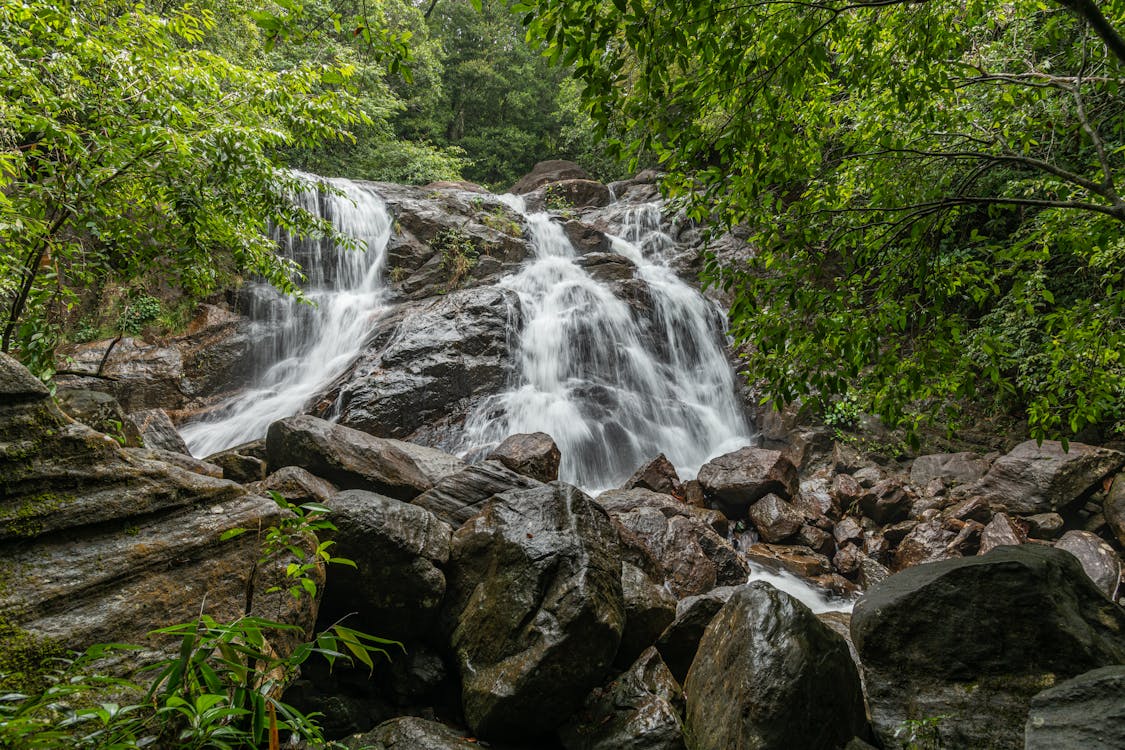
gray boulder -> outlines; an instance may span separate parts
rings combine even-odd
[[[936,478],[949,486],[969,484],[982,478],[989,469],[989,461],[975,454],[968,452],[942,454],[930,454],[917,457],[911,465],[910,482],[917,487],[924,487]]]
[[[267,432],[266,447],[270,467],[298,466],[345,489],[364,489],[402,500],[410,500],[430,488],[444,477],[462,470],[465,466],[464,462],[440,451],[396,440],[384,439],[307,415],[299,415],[273,423]]]
[[[621,489],[645,489],[655,492],[681,498],[685,496],[684,490],[675,468],[662,452],[656,457],[642,466],[622,485]]]
[[[678,602],[675,618],[660,635],[655,646],[676,680],[682,683],[686,678],[704,632],[711,621],[737,588],[733,586],[724,586],[715,588],[703,594],[687,597]]]
[[[782,500],[789,500],[799,493],[799,479],[797,470],[793,463],[780,452],[760,448],[746,447],[713,459],[700,469],[698,479],[708,497],[729,517],[743,517],[751,504],[770,493],[777,494]]]
[[[557,480],[561,456],[559,449],[553,439],[545,433],[538,432],[529,434],[518,434],[509,436],[486,457],[499,462],[513,471],[541,482],[549,482]]]
[[[346,738],[342,743],[350,750],[477,750],[481,747],[469,733],[438,722],[412,716],[402,716],[384,722],[368,732]]]
[[[855,606],[851,625],[853,639],[863,664],[874,729],[884,743],[893,744],[895,730],[905,722],[945,716],[936,727],[943,747],[1019,748],[1031,698],[1054,680],[1125,660],[1125,612],[1106,598],[1087,577],[1073,555],[1047,547],[1027,544],[1016,547],[1001,547],[987,555],[948,560],[910,568],[888,578],[868,592]]]
[[[623,560],[621,575],[626,619],[621,641],[615,660],[621,666],[628,666],[646,649],[652,646],[675,617],[677,606],[676,598],[665,588],[662,581],[655,580],[638,567]]]
[[[565,750],[684,750],[681,715],[683,710],[682,690],[655,649],[644,651],[628,670],[605,687],[596,689],[587,699],[583,707],[559,733]]]
[[[454,533],[448,578],[446,617],[451,627],[450,643],[461,672],[464,716],[474,732],[487,739],[530,739],[551,733],[575,711],[592,688],[601,683],[620,643],[625,621],[617,535],[606,512],[577,489],[562,483],[495,495],[480,512]]]
[[[1037,694],[1032,700],[1025,731],[1024,750],[1119,750],[1125,746],[1125,665],[1113,665],[1089,671]]]
[[[866,732],[866,720],[859,676],[844,639],[818,620],[807,607],[774,587],[760,582],[739,587],[707,627],[684,685],[686,699],[685,734],[690,750],[713,750],[720,748],[806,748],[810,750],[835,748]]]
[[[563,180],[572,179],[588,180],[591,176],[581,166],[573,162],[564,160],[545,160],[537,163],[530,172],[515,183],[508,191],[518,195],[531,192],[546,184]]]
[[[271,474],[262,481],[253,483],[246,487],[257,494],[266,495],[274,491],[291,504],[300,505],[310,502],[325,504],[339,491],[334,485],[296,466],[286,466]]]
[[[1067,551],[1078,559],[1086,573],[1099,589],[1111,599],[1115,600],[1120,586],[1122,567],[1121,559],[1110,545],[1095,534],[1087,531],[1072,530],[1067,532],[1055,543],[1055,548]]]
[[[965,491],[982,496],[995,506],[1002,506],[1012,513],[1031,514],[1057,511],[1067,507],[1125,464],[1125,453],[1109,449],[1071,442],[1066,452],[1058,441],[1044,441],[1040,446],[1032,439],[1021,444],[995,462],[986,476]]]
[[[541,482],[517,472],[494,460],[487,460],[477,464],[469,465],[461,471],[443,478],[431,488],[414,499],[415,504],[428,510],[453,527],[458,527],[481,510],[484,503],[495,494],[512,490],[527,489],[540,486]]]
[[[441,569],[449,559],[452,529],[423,508],[362,490],[349,490],[335,495],[327,505],[332,511],[330,519],[337,530],[324,532],[325,538],[335,541],[332,554],[355,561],[357,568],[337,566],[325,591],[322,609],[328,618],[337,618],[354,611],[371,631],[394,639],[415,638],[426,633],[435,625],[446,588],[445,576]]]

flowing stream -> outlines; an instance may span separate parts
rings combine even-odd
[[[296,241],[279,237],[287,256],[300,259],[308,280],[305,292],[313,306],[289,300],[263,289],[250,315],[257,320],[265,319],[276,333],[272,350],[260,353],[259,371],[248,388],[200,420],[182,427],[183,436],[194,456],[204,456],[263,436],[271,422],[300,412],[305,403],[348,366],[358,354],[373,323],[387,310],[387,291],[383,278],[386,247],[393,221],[382,199],[368,187],[348,180],[315,178],[339,188],[345,195],[333,195],[312,188],[296,197],[304,209],[331,221],[339,231],[358,240],[366,250],[339,248],[326,240]]]
[[[691,478],[708,459],[749,443],[750,435],[735,397],[732,370],[723,352],[721,337],[722,315],[716,307],[675,275],[665,263],[664,253],[673,243],[660,229],[660,208],[651,204],[628,209],[623,216],[621,236],[612,238],[612,251],[631,260],[643,285],[633,287],[633,303],[645,312],[637,316],[635,307],[614,293],[614,283],[598,280],[580,264],[580,257],[560,225],[548,213],[528,213],[522,197],[503,196],[527,221],[535,255],[519,272],[499,282],[517,293],[525,322],[519,337],[518,372],[508,391],[488,399],[467,421],[463,449],[470,457],[514,433],[542,431],[554,438],[562,454],[560,478],[593,492],[616,486],[646,461],[664,452],[683,478]]]

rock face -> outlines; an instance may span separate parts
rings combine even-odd
[[[603,688],[596,689],[586,701],[582,709],[560,733],[563,746],[568,750],[684,750],[681,718],[683,699],[682,690],[654,649],[650,648],[641,655],[628,671]]]
[[[274,560],[253,570],[261,552],[254,534],[222,541],[222,533],[236,527],[268,527],[280,519],[281,510],[271,500],[251,494],[234,483],[197,474],[154,458],[159,452],[121,447],[115,440],[62,416],[41,384],[11,358],[0,354],[0,606],[1,613],[0,658],[31,643],[52,644],[58,649],[81,648],[96,642],[144,642],[148,630],[194,619],[205,601],[207,613],[222,621],[243,615],[251,590],[254,613],[311,628],[315,617],[315,603],[307,596],[296,602],[285,592],[266,594],[268,588],[282,582],[286,560]],[[283,651],[294,643],[274,643]]]
[[[1041,446],[1030,440],[1019,445],[1009,453],[997,460],[984,478],[967,490],[986,498],[994,505],[1000,505],[1015,513],[1030,514],[1058,511],[1066,507],[1096,485],[1100,480],[1116,471],[1125,463],[1125,454],[1118,451],[1071,442],[1066,452],[1058,441],[1044,441]]]
[[[484,738],[529,739],[551,733],[574,712],[591,689],[601,683],[618,647],[625,622],[617,535],[607,513],[580,491],[560,482],[538,488],[499,494],[487,503],[482,511],[454,533],[449,571],[447,616],[452,625],[451,643],[461,672],[464,714],[472,730]]]
[[[943,747],[1020,748],[1030,698],[1051,682],[1125,660],[1125,613],[1096,589],[1071,554],[1039,545],[1000,548],[985,556],[943,561],[904,570],[871,590],[855,606],[850,629],[864,668],[873,725],[882,742],[892,744],[894,731],[905,721],[945,715],[937,727]]]
[[[686,699],[685,733],[690,750],[713,750],[717,748],[835,748],[865,733],[866,722],[859,676],[845,640],[818,620],[809,609],[788,595],[761,581],[743,587],[735,592],[707,627],[684,686]]]
[[[1125,747],[1125,665],[1114,665],[1086,672],[1040,693],[1033,698],[1025,730],[1025,750],[1114,750]]]
[[[1107,495],[1103,505],[1104,514],[1107,524],[1121,546],[1125,548],[1125,472],[1117,475]]]
[[[332,522],[338,529],[324,536],[335,541],[334,554],[354,561],[357,567],[334,570],[332,580],[326,589],[322,606],[326,617],[337,618],[355,610],[368,630],[389,638],[417,638],[429,631],[436,622],[446,587],[445,576],[441,569],[449,559],[452,529],[423,508],[362,490],[349,490],[338,494],[329,501]]]
[[[625,608],[626,622],[618,652],[615,661],[622,666],[628,666],[646,649],[652,646],[675,617],[677,605],[676,599],[665,588],[662,581],[653,580],[643,570],[628,562],[622,562],[622,585]]]
[[[533,167],[532,171],[523,177],[510,188],[509,192],[519,195],[531,192],[548,183],[571,179],[589,180],[590,176],[583,168],[574,162],[562,160],[546,160],[538,163]]]
[[[744,517],[749,506],[769,493],[774,493],[784,501],[796,496],[799,490],[799,480],[797,470],[793,463],[779,451],[748,447],[721,456],[704,465],[699,471],[698,480],[706,493],[728,517]]]
[[[509,436],[487,456],[488,459],[497,461],[513,471],[541,482],[557,481],[561,454],[553,439],[544,432]]]
[[[266,447],[269,467],[275,469],[290,465],[300,467],[345,489],[364,489],[402,500],[410,500],[433,486],[437,481],[464,468],[465,464],[454,457],[436,450],[399,441],[380,438],[307,415],[301,415],[272,423],[267,434]]]
[[[496,494],[517,489],[528,489],[542,484],[538,481],[513,470],[496,461],[487,460],[477,464],[470,465],[461,471],[442,478],[431,488],[414,499],[414,503],[428,510],[454,528],[458,527],[481,510],[483,503]]]
[[[507,382],[513,356],[510,328],[519,329],[519,307],[515,293],[494,286],[460,290],[419,302],[405,304],[374,325],[369,344],[357,360],[320,399],[322,406],[315,411],[321,416],[336,416],[342,424],[382,437],[417,440],[436,447],[450,443],[477,399],[499,392]]]

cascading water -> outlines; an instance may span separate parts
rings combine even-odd
[[[336,195],[310,188],[295,198],[309,212],[329,220],[338,231],[359,241],[360,249],[339,248],[327,240],[300,241],[279,237],[287,257],[300,258],[309,282],[305,293],[313,307],[264,292],[268,302],[251,317],[268,317],[272,328],[279,331],[274,347],[253,385],[200,420],[182,427],[183,437],[194,455],[203,456],[263,436],[271,422],[298,413],[308,400],[352,362],[362,346],[373,322],[387,310],[387,294],[382,275],[392,220],[381,198],[367,186],[342,179],[312,178],[338,188],[344,195]]]
[[[635,263],[652,311],[638,317],[629,303],[615,296],[608,283],[595,279],[579,264],[577,253],[560,226],[546,213],[528,213],[521,197],[504,196],[509,205],[527,218],[535,256],[520,272],[500,282],[518,294],[525,324],[520,336],[518,375],[510,390],[487,401],[467,420],[464,449],[471,456],[513,433],[543,431],[554,437],[562,455],[560,478],[594,492],[617,485],[643,463],[663,451],[683,477],[692,477],[707,459],[749,443],[749,434],[734,394],[733,375],[720,344],[721,316],[715,307],[676,276],[665,264],[664,253],[673,243],[659,228],[660,212],[655,204],[627,211],[621,238],[613,238],[612,249]]]

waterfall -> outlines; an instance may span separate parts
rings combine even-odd
[[[325,239],[304,241],[278,236],[283,253],[300,261],[308,278],[305,294],[313,306],[282,298],[267,288],[250,289],[257,297],[251,317],[257,320],[268,319],[271,330],[277,331],[274,346],[259,356],[259,369],[247,389],[181,430],[192,453],[200,457],[263,436],[271,422],[298,413],[311,397],[348,366],[358,354],[374,321],[387,310],[387,294],[382,275],[392,220],[382,199],[367,186],[342,179],[325,179],[311,176],[307,179],[327,183],[340,190],[344,195],[331,194],[311,187],[294,198],[303,208],[330,221],[339,232],[357,239],[360,249],[342,249]]]
[[[466,456],[478,455],[511,433],[542,431],[554,438],[561,452],[560,478],[591,491],[616,486],[647,460],[663,451],[683,478],[691,478],[708,459],[749,443],[749,433],[734,394],[733,373],[721,346],[722,315],[715,306],[677,277],[666,264],[665,253],[674,243],[660,228],[660,208],[653,204],[632,208],[625,212],[621,236],[612,238],[612,250],[637,264],[636,276],[643,281],[651,309],[640,315],[628,302],[615,295],[609,283],[596,279],[579,264],[577,252],[557,222],[548,213],[529,213],[522,198],[504,195],[504,200],[527,219],[535,255],[519,272],[499,282],[517,293],[525,323],[519,337],[518,374],[509,390],[487,400],[467,420],[463,446]]]

